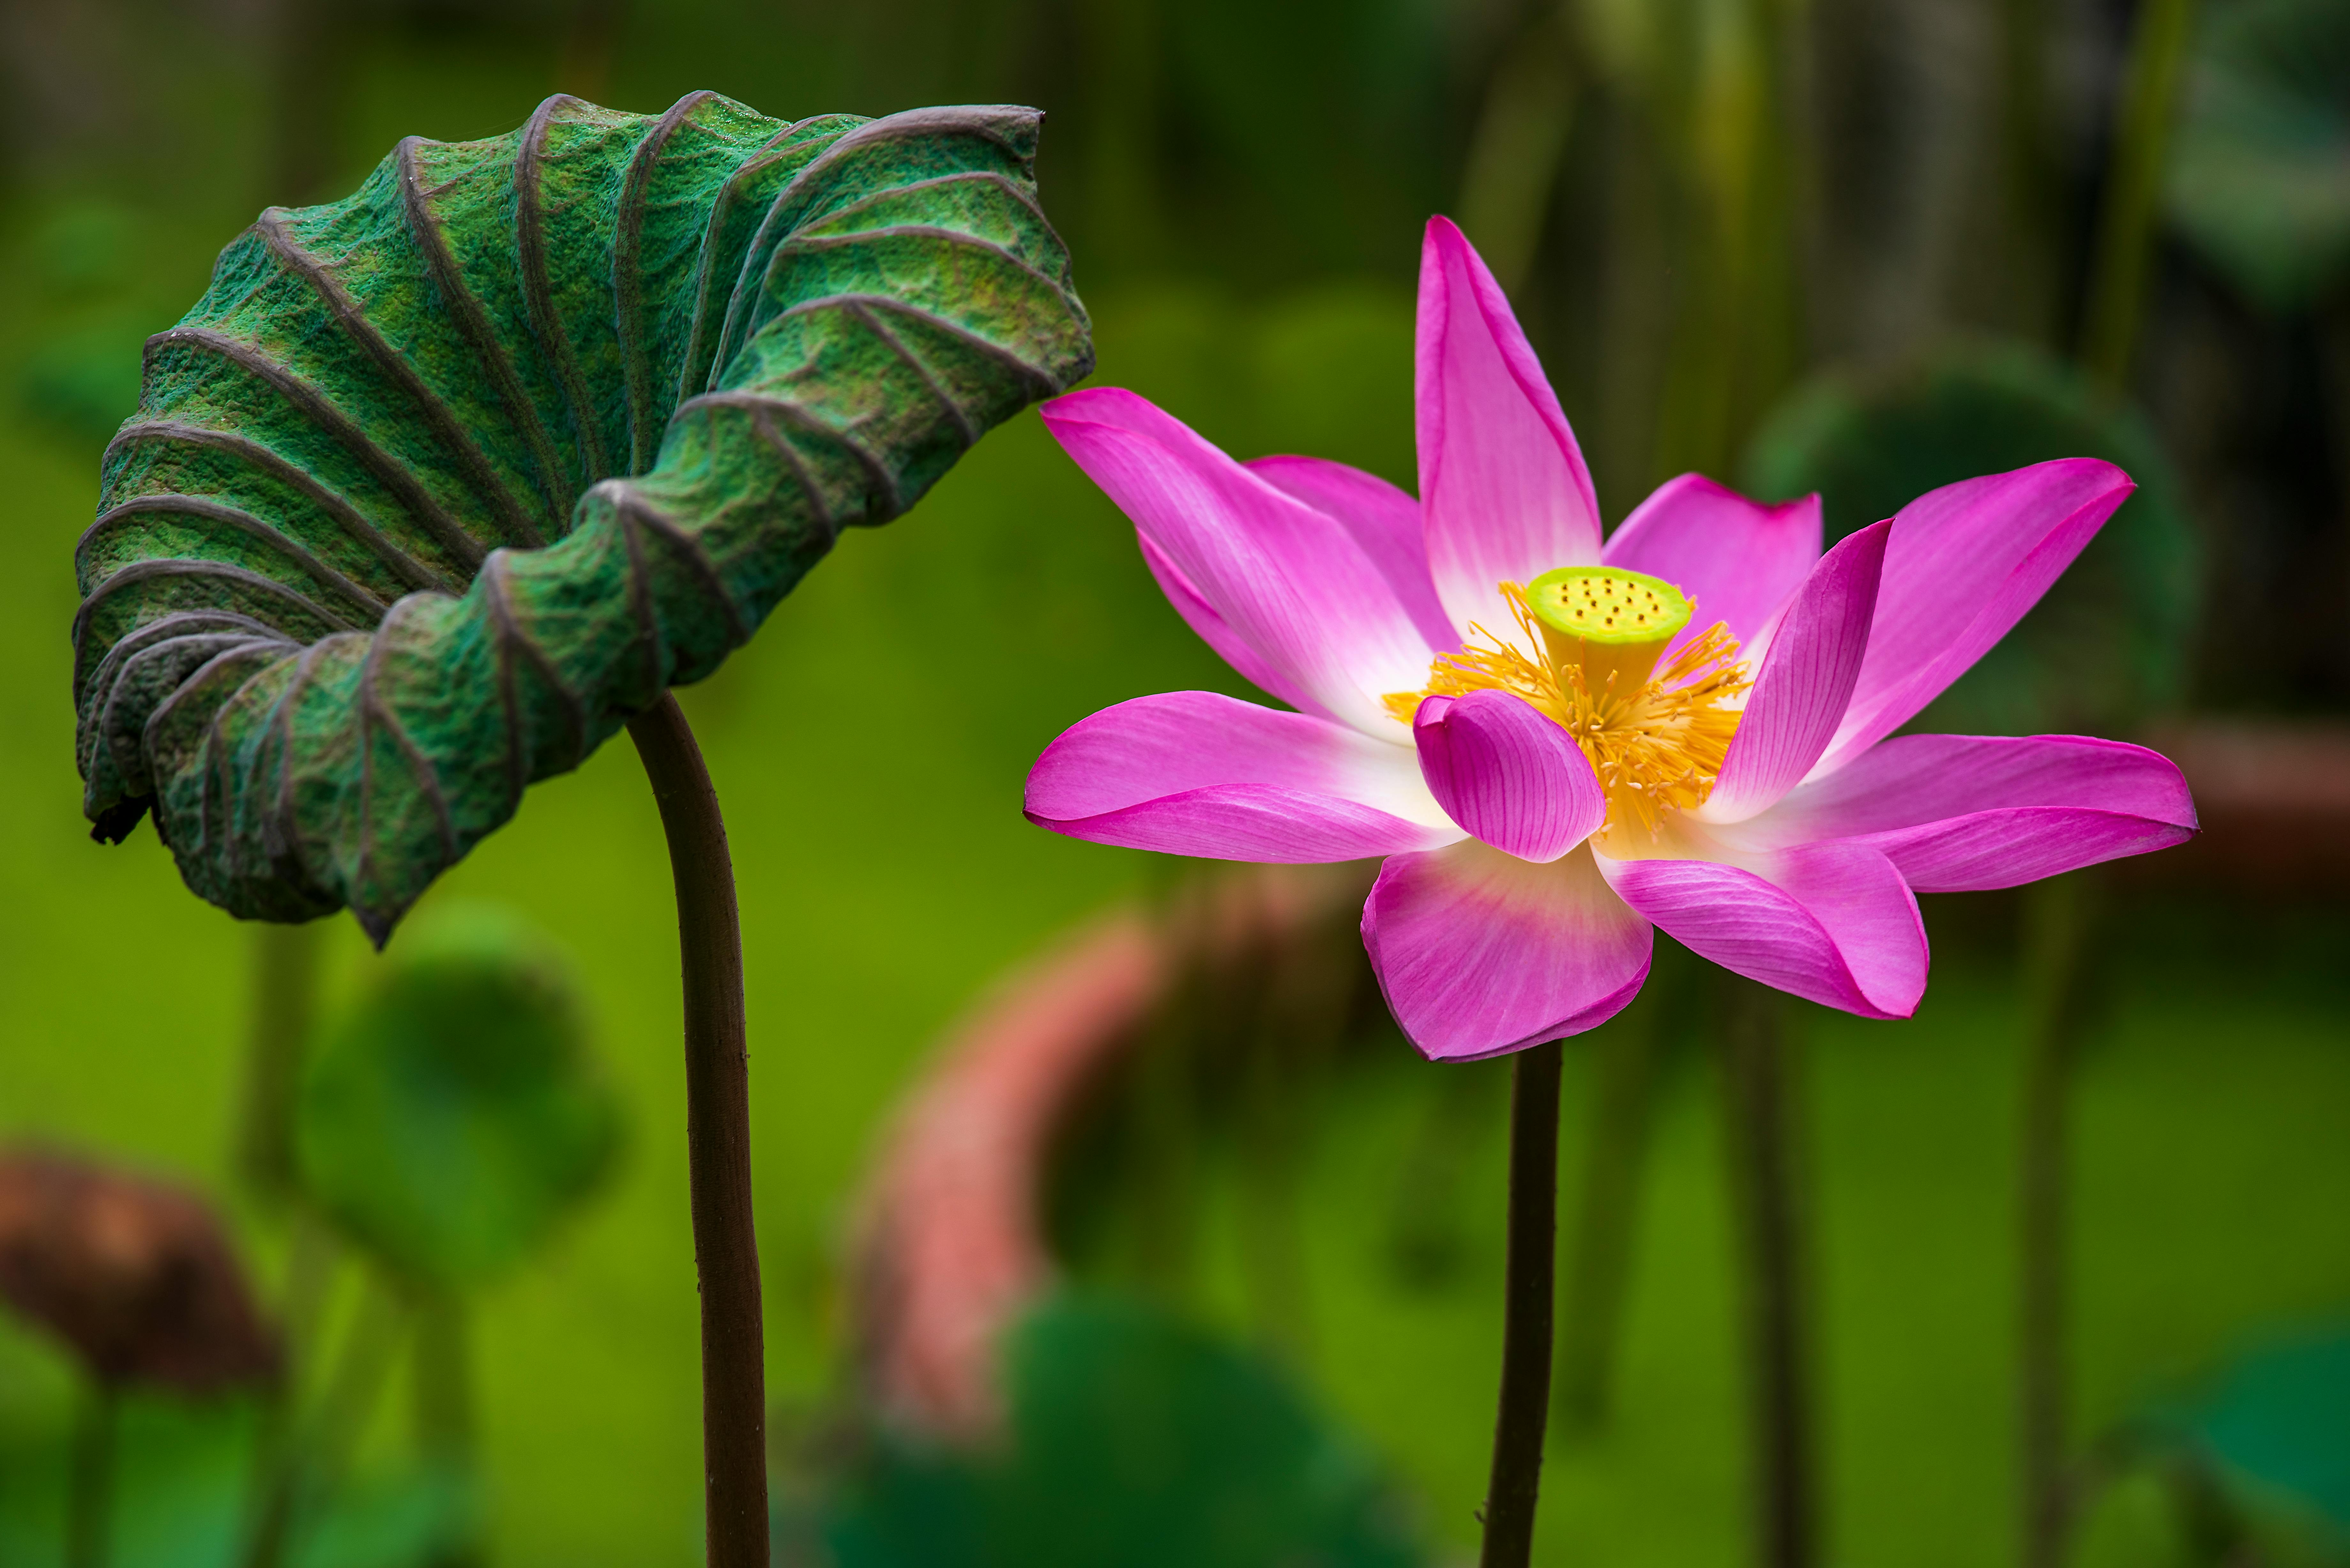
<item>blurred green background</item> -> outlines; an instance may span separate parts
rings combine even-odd
[[[1838,534],[1949,478],[2082,450],[2122,460],[2146,484],[2059,596],[1945,704],[1942,728],[2134,733],[2184,714],[2328,720],[2350,707],[2350,10],[2336,0],[874,0],[856,7],[715,1],[13,0],[1,11],[0,271],[0,1136],[67,1143],[188,1179],[233,1207],[265,1281],[281,1268],[281,1229],[238,1195],[234,1147],[255,964],[252,933],[187,895],[151,833],[109,850],[85,835],[68,694],[72,541],[93,514],[98,452],[136,400],[140,342],[194,301],[216,252],[262,205],[340,196],[400,137],[497,134],[557,88],[640,111],[707,86],[775,115],[1020,100],[1048,111],[1039,181],[1098,325],[1099,383],[1135,387],[1240,455],[1306,451],[1411,482],[1411,295],[1424,217],[1454,213],[1501,273],[1582,437],[1611,522],[1664,477],[1694,466],[1771,494],[1823,487]],[[1121,520],[1028,415],[990,437],[905,521],[847,540],[717,678],[681,694],[726,805],[743,906],[769,1367],[781,1447],[837,1401],[847,1375],[841,1257],[858,1179],[932,1042],[1003,968],[1153,874],[1139,857],[1033,830],[1017,812],[1024,767],[1063,725],[1144,691],[1242,688],[1159,599]],[[2337,886],[2251,888],[2208,868],[2126,898],[2077,1081],[2075,1371],[2083,1437],[2196,1393],[2230,1355],[2338,1325],[2350,1303],[2350,923]],[[658,816],[629,746],[546,784],[419,909],[501,904],[567,951],[620,1116],[619,1168],[541,1260],[482,1296],[475,1340],[492,1559],[503,1564],[691,1563],[700,1554],[699,1417],[672,905]],[[2022,1009],[2014,898],[1929,899],[1938,968],[1917,1019],[1884,1025],[1801,1009],[1828,1556],[1958,1567],[2012,1554],[2013,1152]],[[1498,1354],[1503,1069],[1425,1067],[1396,1039],[1375,1041],[1296,1117],[1296,1231],[1310,1322],[1267,1324],[1220,1251],[1177,1304],[1217,1337],[1276,1352],[1283,1376],[1385,1469],[1438,1560],[1473,1551]],[[1697,1567],[1747,1560],[1742,1422],[1712,1059],[1692,1037],[1665,1058],[1612,1425],[1551,1450],[1541,1559]],[[73,1376],[44,1340],[0,1318],[0,1563],[40,1564]],[[1460,1265],[1432,1282],[1398,1274],[1385,1219],[1440,1096],[1452,1096]],[[2084,1523],[2079,1552],[2113,1563],[2193,1561],[2158,1504],[2122,1489]],[[2164,15],[2185,40],[2168,142],[2130,128],[2132,63]],[[361,992],[379,961],[342,919],[328,942],[328,1004]],[[123,1562],[221,1562],[217,1538],[166,1529]],[[1590,1064],[1569,1050],[1568,1213]],[[1246,1192],[1201,1199],[1219,1235]],[[138,1416],[160,1453],[179,1415]]]

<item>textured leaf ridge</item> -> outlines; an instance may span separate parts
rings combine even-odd
[[[378,943],[437,876],[512,815],[529,783],[570,769],[671,687],[703,679],[750,636],[845,528],[902,514],[989,428],[1091,370],[1090,328],[1060,242],[1035,202],[1036,110],[996,105],[779,121],[704,91],[652,118],[552,97],[514,134],[470,143],[405,140],[348,200],[267,213],[223,253],[207,294],[180,324],[148,342],[140,407],[105,452],[99,514],[78,545],[75,685],[86,811],[99,837],[118,842],[150,811],[192,889],[238,917],[298,921],[348,905]]]

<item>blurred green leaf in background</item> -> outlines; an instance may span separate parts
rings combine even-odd
[[[608,1173],[620,1139],[621,1114],[612,1092],[588,1055],[584,1009],[567,960],[515,917],[484,907],[443,909],[430,929],[406,943],[369,992],[331,1026],[305,1078],[297,1114],[296,1144],[306,1189],[337,1224],[400,1277],[450,1291],[488,1284],[520,1263]]]
[[[1820,492],[1830,542],[1895,514],[1915,497],[1962,479],[2073,455],[2105,458],[2136,478],[2138,488],[2025,619],[1910,726],[1919,732],[1988,734],[2127,732],[2185,696],[2202,586],[2197,536],[2184,511],[2183,486],[2143,418],[2098,397],[2081,374],[2023,343],[1983,342],[1944,347],[1883,372],[1822,375],[1788,395],[1756,432],[1743,459],[1743,487],[1770,501]]]
[[[2168,206],[2188,237],[2248,296],[2272,312],[2307,307],[2350,270],[2350,9],[2333,0],[2234,0],[2209,6],[2169,177]]]
[[[837,1496],[835,1515],[818,1526],[837,1568],[1180,1568],[1210,1563],[1237,1568],[1409,1568],[1422,1560],[1412,1543],[1408,1510],[1368,1452],[1315,1416],[1271,1364],[1143,1302],[1090,1293],[1057,1296],[1034,1308],[1005,1346],[1012,1416],[1005,1453],[993,1458],[947,1455],[883,1438]]]

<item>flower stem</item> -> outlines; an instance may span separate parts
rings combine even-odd
[[[1727,1000],[1725,1080],[1729,1159],[1745,1277],[1742,1294],[1755,1480],[1756,1563],[1762,1568],[1808,1568],[1816,1557],[1814,1483],[1801,1262],[1804,1243],[1788,1051],[1777,994],[1752,981],[1731,981]]]
[[[120,1404],[119,1391],[110,1383],[94,1383],[87,1394],[74,1437],[70,1459],[66,1530],[65,1568],[103,1568],[109,1558]]]
[[[2068,1099],[2072,1042],[2081,1010],[2083,969],[2093,915],[2093,892],[2077,874],[2033,884],[2023,894],[2025,1023],[2018,1152],[2019,1333],[2018,1384],[2022,1563],[2026,1568],[2054,1568],[2063,1561],[2071,1512],[2066,1456],[2066,1336]]]
[[[670,850],[679,913],[683,983],[690,1190],[701,1299],[707,1560],[711,1568],[766,1568],[769,1560],[761,1289],[753,1213],[746,1040],[739,919],[723,823],[713,787],[691,729],[671,695],[629,724],[659,805]]]
[[[1553,1040],[1513,1055],[1503,1365],[1491,1477],[1485,1508],[1481,1568],[1524,1568],[1530,1561],[1549,1402],[1554,1321],[1556,1184],[1562,1046]]]

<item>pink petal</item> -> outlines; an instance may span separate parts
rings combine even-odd
[[[2081,737],[1994,738],[1923,735],[1886,740],[1835,773],[1804,786],[1742,830],[1758,840],[1785,843],[1858,836],[1885,853],[1915,890],[1929,892],[2006,888],[2092,864],[2181,843],[2197,831],[2196,813],[2184,779],[2168,759],[2139,746]]]
[[[1259,478],[1149,401],[1120,389],[1095,389],[1070,394],[1044,406],[1045,425],[1087,473],[1130,518],[1238,641],[1248,646],[1265,670],[1337,718],[1372,734],[1393,730],[1380,698],[1423,685],[1433,651],[1386,579],[1341,524]]]
[[[1699,954],[1735,972],[1809,1000],[1871,1018],[1906,1017],[1914,1011],[1926,985],[1929,958],[1925,934],[1911,891],[1886,855],[1866,844],[1841,840],[1711,859],[1597,860],[1608,885],[1635,909]]]
[[[1586,839],[1606,818],[1607,801],[1589,762],[1563,728],[1517,696],[1489,689],[1457,698],[1432,696],[1423,700],[1415,715],[1413,730],[1423,775],[1430,791],[1453,821],[1489,845],[1528,861],[1554,862]]]
[[[1757,658],[1762,650],[1751,646],[1811,572],[1821,555],[1822,525],[1820,502],[1815,494],[1772,507],[1754,502],[1692,472],[1668,482],[1644,501],[1609,538],[1602,554],[1607,564],[1657,576],[1677,586],[1696,601],[1698,614],[1665,656],[1669,659],[1679,645],[1719,621]]]
[[[1460,838],[1420,782],[1412,752],[1325,720],[1257,706],[1217,694],[1191,691],[1142,697],[1102,711],[1073,726],[1050,744],[1028,774],[1024,808],[1031,822],[1077,838],[1161,852],[1213,858],[1280,862],[1336,861],[1434,847]]]
[[[1231,628],[1149,537],[1138,527],[1137,541],[1145,562],[1166,597],[1193,631],[1236,671],[1260,690],[1302,711],[1334,718],[1299,687],[1276,670]]]
[[[1846,711],[1867,650],[1890,524],[1886,521],[1856,532],[1827,553],[1796,593],[1772,640],[1702,817],[1710,822],[1736,822],[1765,810],[1801,781],[1825,751]]]
[[[1953,484],[1928,493],[1903,508],[1893,521],[1870,644],[1850,706],[1818,773],[1833,772],[1910,718],[1974,663],[2028,611],[2135,486],[2119,469],[2095,459],[2066,459]]]
[[[1419,482],[1429,561],[1439,595],[1453,626],[1463,633],[1472,621],[1505,634],[1513,625],[1495,586],[1503,579],[1523,583],[1553,567],[1596,563],[1600,553],[1599,516],[1593,486],[1571,430],[1498,285],[1453,223],[1437,216],[1426,230],[1418,307],[1416,391]]]
[[[1587,848],[1549,864],[1533,864],[1471,839],[1439,851],[1394,856],[1384,865],[1365,908],[1362,937],[1388,1005],[1408,1038],[1430,1060],[1465,1060],[1498,1054],[1589,1030],[1620,1011],[1638,992],[1649,968],[1650,929],[1603,884]]]
[[[1331,460],[1277,454],[1249,461],[1244,466],[1279,489],[1340,522],[1386,577],[1430,644],[1443,651],[1458,646],[1460,639],[1438,598],[1429,567],[1419,503],[1407,493],[1376,475]]]

